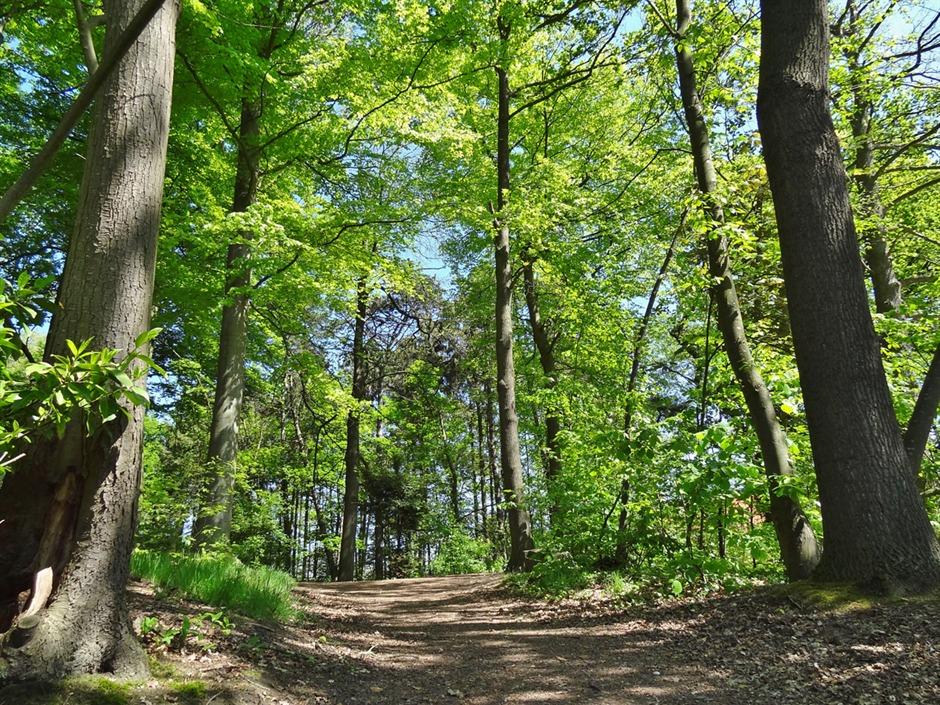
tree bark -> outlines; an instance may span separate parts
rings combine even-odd
[[[247,314],[249,298],[244,289],[250,284],[250,270],[246,262],[250,254],[250,232],[241,232],[239,241],[228,246],[226,268],[228,276],[225,286],[226,302],[223,307],[220,335],[219,354],[208,454],[209,471],[214,474],[206,500],[194,525],[194,542],[196,549],[227,543],[231,530],[233,494],[236,469],[238,426],[243,398],[245,374],[244,368],[247,334]],[[260,102],[243,99],[239,130],[239,142],[232,213],[244,212],[257,200],[261,153],[259,141],[261,112]]]
[[[874,146],[871,136],[871,126],[875,107],[859,83],[859,76],[864,70],[857,50],[852,50],[845,55],[849,65],[850,88],[853,98],[853,113],[851,119],[851,126],[855,144],[854,179],[860,195],[859,209],[864,220],[876,219],[875,225],[865,225],[860,233],[866,262],[872,280],[876,309],[880,313],[889,313],[901,308],[901,284],[895,272],[886,240],[885,228],[882,220],[884,213],[876,177],[873,171],[874,161]],[[857,30],[856,21],[846,30],[854,34]]]
[[[940,345],[935,350],[930,367],[927,372],[904,435],[904,446],[916,478],[918,476],[926,446],[940,403]]]
[[[147,0],[147,2],[133,5],[139,10],[131,21],[127,22],[121,36],[106,42],[104,61],[91,76],[42,148],[30,162],[28,167],[0,198],[0,223],[4,220],[17,206],[52,163],[56,154],[86,110],[90,106],[99,90],[103,87],[146,28],[154,15],[170,0]]]
[[[76,24],[85,62],[89,75],[94,74],[98,67],[98,62],[92,32],[92,26],[88,21],[83,4],[83,0],[73,0],[73,4],[75,13]]]
[[[356,539],[359,487],[360,415],[358,409],[351,409],[347,416],[346,448],[344,457],[345,479],[340,555],[338,574],[338,581],[352,581],[355,576]],[[352,394],[355,404],[360,402],[366,398],[366,381],[363,354],[365,323],[367,312],[368,293],[366,289],[366,281],[362,277],[357,284],[357,302],[352,357],[353,363]]]
[[[635,337],[631,368],[626,387],[626,401],[624,415],[624,434],[628,443],[632,436],[632,424],[635,407],[634,394],[639,378],[640,363],[645,346],[646,337],[655,308],[659,292],[674,254],[676,243],[685,225],[687,212],[684,212],[679,226],[675,231],[649,295],[643,317]],[[618,529],[614,557],[616,565],[625,566],[628,558],[627,531],[629,515],[630,482],[626,475],[621,480],[621,484],[617,500],[620,506],[618,520]],[[613,506],[605,518],[604,529],[606,528]]]
[[[708,233],[707,246],[710,275],[714,281],[712,293],[717,309],[719,326],[728,358],[745,400],[751,424],[758,438],[765,472],[768,479],[771,516],[779,543],[782,559],[789,579],[796,580],[808,577],[819,562],[819,550],[814,533],[797,500],[780,492],[780,480],[793,474],[786,437],[777,417],[769,391],[754,361],[746,335],[732,271],[728,239],[720,227],[725,221],[723,210],[716,199],[717,181],[704,111],[696,83],[693,54],[685,38],[691,22],[690,0],[677,0],[676,60],[685,117],[689,133],[698,187],[706,202],[707,214],[712,220],[714,229]]]
[[[844,580],[878,585],[887,589],[920,589],[940,583],[940,550],[916,486],[893,409],[867,299],[862,266],[839,145],[830,114],[828,87],[829,31],[826,0],[762,0],[762,42],[758,106],[758,120],[777,219],[792,332],[820,494],[826,549],[814,576],[826,580]]]
[[[513,352],[512,289],[512,275],[510,259],[510,236],[508,223],[498,218],[505,205],[510,183],[509,108],[510,95],[508,77],[504,67],[496,67],[498,82],[497,181],[498,188],[495,229],[496,338],[497,388],[500,440],[500,454],[504,499],[508,506],[507,515],[510,533],[510,554],[507,568],[511,571],[527,570],[531,568],[532,560],[528,552],[534,548],[529,515],[526,510],[516,407],[515,380]]]
[[[502,534],[505,518],[505,514],[498,499],[497,487],[499,483],[497,469],[495,436],[493,423],[494,415],[494,409],[492,389],[488,381],[484,386],[486,402],[485,408],[486,418],[486,442],[489,482],[489,499],[495,520],[491,527],[491,539],[495,546],[498,537]]]
[[[6,679],[56,678],[69,674],[107,670],[134,675],[146,671],[146,660],[131,631],[125,598],[140,482],[144,408],[133,407],[129,419],[112,422],[89,439],[79,418],[72,422],[61,440],[41,441],[33,448],[32,463],[7,476],[0,493],[0,627],[4,632],[18,608],[18,592],[29,588],[34,575],[50,576],[52,592],[47,606],[16,626],[18,648],[5,647]],[[67,354],[66,340],[79,341],[92,338],[96,347],[131,350],[137,337],[149,328],[173,80],[174,36],[178,5],[168,1],[152,18],[104,84],[95,109],[74,229],[46,346],[46,355]],[[104,0],[109,22],[104,51],[106,60],[144,2]]]

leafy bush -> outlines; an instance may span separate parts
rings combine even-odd
[[[492,554],[492,545],[487,541],[472,538],[460,528],[454,528],[444,539],[437,554],[430,564],[429,571],[432,575],[450,575],[483,572],[491,569],[490,558]]]
[[[285,573],[268,568],[246,566],[233,556],[219,555],[194,556],[137,549],[132,556],[131,569],[134,577],[150,582],[159,589],[176,592],[183,597],[219,607],[225,607],[250,617],[272,620],[288,620],[296,614],[292,604],[292,591],[296,583],[293,578]]]
[[[575,561],[569,552],[562,551],[555,552],[540,552],[533,568],[529,573],[513,576],[510,581],[525,593],[540,597],[561,597],[586,588],[593,584],[596,576]]]

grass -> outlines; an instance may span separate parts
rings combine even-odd
[[[264,567],[248,567],[232,556],[195,556],[138,550],[132,555],[131,570],[133,577],[149,582],[162,591],[174,592],[182,597],[214,606],[227,608],[246,616],[264,620],[287,621],[295,616],[292,599],[292,591],[295,585],[293,578],[285,573]]]

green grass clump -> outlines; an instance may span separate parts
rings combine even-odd
[[[265,567],[248,567],[232,556],[194,556],[137,549],[132,556],[131,571],[134,577],[151,583],[158,589],[177,592],[182,597],[215,606],[228,608],[244,615],[260,619],[283,621],[290,619],[295,615],[292,599],[292,591],[296,584],[293,578],[285,573]]]
[[[176,694],[185,698],[194,699],[201,699],[205,697],[207,693],[206,684],[201,681],[192,680],[188,681],[176,682],[171,684],[170,689]]]

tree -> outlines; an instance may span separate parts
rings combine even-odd
[[[81,418],[71,422],[61,439],[35,445],[27,465],[8,477],[0,490],[0,567],[4,631],[12,624],[20,591],[33,589],[27,615],[16,620],[5,654],[9,678],[46,677],[105,669],[128,673],[145,669],[145,659],[131,632],[125,597],[140,480],[143,408],[135,405],[89,438]],[[166,1],[106,82],[96,104],[76,221],[46,347],[46,357],[68,353],[68,341],[92,339],[95,347],[131,351],[149,325],[170,111],[177,4]],[[104,51],[105,60],[144,2],[104,2],[108,25]]]
[[[360,431],[360,408],[353,408],[348,411],[346,422],[346,444],[344,458],[345,477],[340,555],[338,573],[338,581],[352,581],[355,575],[356,529],[359,495]],[[354,405],[366,400],[366,374],[364,354],[364,339],[368,300],[367,280],[363,277],[357,282],[352,353],[352,396]]]
[[[693,156],[697,186],[704,199],[703,206],[710,221],[706,245],[709,273],[713,279],[712,294],[718,313],[717,320],[729,361],[745,400],[751,424],[758,438],[770,493],[770,514],[775,528],[788,577],[795,580],[808,577],[819,561],[819,551],[813,530],[796,499],[787,495],[781,483],[793,473],[786,436],[779,421],[767,386],[753,357],[747,337],[731,264],[731,255],[728,237],[724,229],[725,215],[719,200],[718,183],[703,103],[696,82],[696,71],[688,33],[692,22],[690,0],[677,0],[677,25],[673,33],[676,42],[675,51],[683,108]]]
[[[846,176],[828,102],[829,25],[826,1],[763,0],[761,57],[758,102],[758,120],[777,220],[791,325],[819,488],[826,545],[824,555],[814,575],[822,579],[881,584],[888,588],[922,588],[940,583],[940,549],[918,492],[893,409],[868,304]]]

